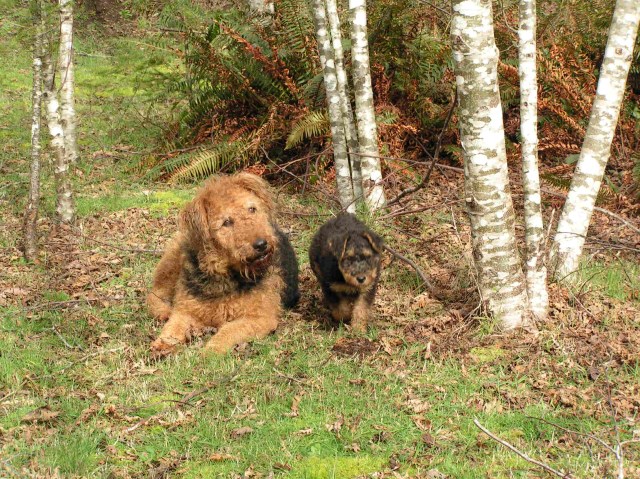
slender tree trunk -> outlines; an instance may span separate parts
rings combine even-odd
[[[498,318],[505,329],[510,329],[524,325],[527,321],[528,301],[525,280],[520,264],[515,235],[515,218],[509,189],[503,124],[497,74],[498,52],[494,41],[491,2],[487,0],[453,0],[453,11],[451,33],[455,74],[458,91],[458,106],[459,126],[464,158],[465,182],[465,197],[471,225],[473,255],[478,272],[480,292],[491,313]]]
[[[72,0],[59,0],[60,12],[60,41],[58,67],[60,78],[60,102],[59,112],[60,122],[63,132],[62,138],[64,143],[62,150],[62,158],[56,157],[55,173],[57,185],[57,205],[56,210],[59,221],[69,223],[75,220],[75,209],[69,176],[71,166],[77,162],[78,154],[76,139],[76,121],[74,103],[74,91],[73,38],[73,11]],[[48,108],[49,116],[49,127],[53,138],[59,138],[58,130],[52,131],[51,119],[53,104],[49,103]],[[53,79],[47,87],[50,102],[57,95],[54,89]],[[59,147],[56,153],[60,152]]]
[[[336,0],[326,0],[327,14],[329,22],[334,54],[338,86],[341,102],[341,108],[351,169],[351,174],[356,202],[362,201],[363,197],[362,177],[361,168],[361,160],[358,154],[358,139],[350,97],[351,98],[349,85],[344,65],[341,30]]]
[[[341,100],[339,92],[335,64],[334,52],[327,27],[327,20],[324,0],[313,0],[313,14],[320,59],[323,70],[328,110],[331,128],[338,195],[341,206],[350,212],[355,212],[355,200],[348,155],[344,125],[341,108]]]
[[[375,210],[384,206],[386,201],[383,187],[375,115],[370,69],[367,30],[366,0],[349,0],[349,7],[351,19],[352,59],[353,78],[355,98],[355,111],[357,126],[363,185],[366,203],[370,210]]]
[[[526,252],[526,282],[531,311],[535,318],[541,320],[546,318],[548,310],[547,270],[544,261],[543,243],[544,239],[544,231],[542,214],[538,162],[537,99],[536,42],[536,11],[535,0],[520,0],[519,45],[519,56],[521,139],[524,200],[524,213]]]
[[[633,55],[633,51],[640,21],[640,2],[636,0],[617,0],[615,7],[604,57],[599,77],[596,95],[584,141],[573,177],[569,193],[559,220],[556,235],[553,242],[551,263],[554,267],[554,275],[559,280],[569,279],[577,271],[588,228],[610,153],[611,146],[617,124],[625,86]]]
[[[42,9],[41,0],[35,0],[34,25],[36,29],[34,40],[33,67],[32,110],[31,149],[31,162],[29,195],[24,214],[24,224],[23,228],[24,238],[24,256],[27,261],[37,261],[37,224],[40,194],[40,181],[41,147],[40,141],[43,76],[43,67],[42,63],[44,31],[42,20]]]
[[[273,16],[275,12],[274,3],[272,0],[249,0],[249,8],[251,13],[255,15]]]

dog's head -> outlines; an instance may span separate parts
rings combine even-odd
[[[269,186],[266,181],[255,175],[247,173],[240,173],[230,176],[220,176],[208,180],[196,196],[182,211],[180,217],[180,224],[191,247],[197,251],[201,269],[210,273],[227,275],[233,271],[250,280],[260,276],[270,265],[278,244],[274,226],[274,202]]]
[[[363,291],[368,289],[376,282],[380,267],[381,255],[384,245],[382,238],[376,234],[370,231],[348,233],[344,238],[339,256],[338,266],[347,284]]]

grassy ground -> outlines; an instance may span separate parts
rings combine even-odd
[[[201,337],[173,357],[157,362],[150,360],[147,347],[159,330],[144,310],[143,299],[157,257],[148,251],[161,248],[175,227],[176,211],[194,192],[192,185],[173,189],[146,181],[132,166],[149,153],[159,132],[159,113],[150,108],[144,91],[136,87],[136,74],[163,59],[145,38],[103,38],[87,35],[78,39],[78,108],[82,157],[75,180],[79,218],[76,229],[54,229],[50,220],[53,208],[50,164],[45,170],[41,265],[25,265],[18,250],[19,213],[25,197],[29,148],[30,59],[21,27],[29,18],[21,9],[0,23],[0,55],[14,60],[0,70],[1,207],[2,274],[0,278],[0,477],[174,477],[178,478],[247,477],[334,478],[374,477],[525,478],[546,477],[542,471],[485,436],[472,424],[474,419],[524,452],[578,478],[615,476],[615,457],[594,438],[611,443],[639,438],[637,415],[640,404],[638,264],[602,255],[584,265],[582,287],[571,290],[552,285],[552,316],[537,333],[497,334],[489,320],[473,316],[477,300],[468,266],[468,235],[461,212],[444,207],[376,223],[391,245],[416,260],[448,295],[438,302],[422,292],[412,270],[388,257],[377,303],[377,319],[365,338],[351,335],[345,330],[328,328],[306,257],[307,243],[326,211],[315,197],[282,190],[282,224],[289,230],[301,264],[302,303],[285,317],[278,333],[221,358],[200,355]],[[445,189],[455,198],[459,179],[439,177],[442,189],[423,194],[423,204],[442,204]],[[624,465],[628,478],[640,475],[640,447],[626,444]]]

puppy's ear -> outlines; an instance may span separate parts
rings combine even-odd
[[[248,173],[238,173],[232,177],[233,181],[239,186],[252,193],[263,201],[269,212],[273,212],[275,208],[275,205],[270,186],[264,179],[256,175]]]
[[[334,257],[335,256],[338,260],[342,260],[342,259],[346,250],[347,243],[349,238],[348,234],[344,234],[346,235],[341,235],[332,237],[327,240],[328,249]]]
[[[379,254],[381,254],[384,248],[384,242],[380,236],[375,233],[369,231],[365,231],[362,235],[370,244],[373,250]]]
[[[208,213],[207,209],[208,205],[207,197],[201,196],[195,198],[184,207],[180,214],[179,219],[180,229],[185,230],[189,238],[204,240],[209,237],[209,229],[207,228],[208,218]]]

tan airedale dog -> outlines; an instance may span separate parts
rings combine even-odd
[[[381,268],[381,257],[384,247],[383,239],[361,222],[352,214],[344,212],[322,225],[313,238],[309,251],[310,264],[322,288],[324,300],[334,320],[341,322],[349,323],[352,329],[359,332],[364,332],[367,326],[372,305],[374,301]]]
[[[155,271],[152,290],[147,299],[151,314],[156,318],[166,322],[159,337],[151,344],[152,354],[160,356],[173,352],[175,347],[206,328],[218,328],[206,345],[207,349],[220,353],[227,352],[236,345],[254,339],[264,337],[276,329],[283,306],[292,307],[298,300],[298,268],[294,251],[286,235],[277,227],[274,217],[274,202],[268,184],[257,176],[245,172],[230,176],[220,176],[208,180],[190,203],[185,206],[179,217],[179,231],[168,245]]]

